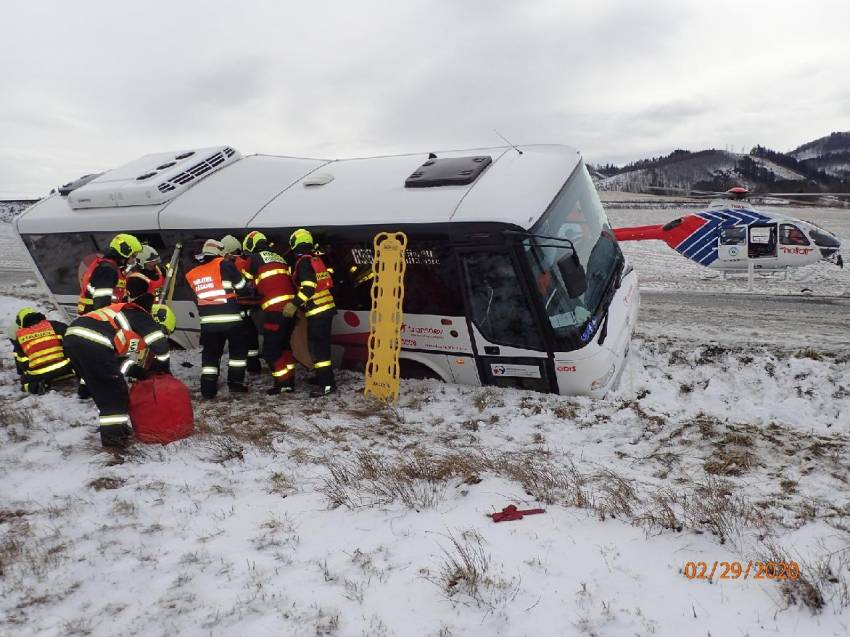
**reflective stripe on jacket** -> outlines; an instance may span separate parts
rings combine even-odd
[[[262,300],[260,305],[261,309],[268,311],[281,311],[286,303],[294,298],[295,292],[291,278],[289,267],[283,258],[275,252],[265,250],[251,255],[246,275],[253,283]]]
[[[201,325],[214,325],[229,324],[241,322],[242,318],[239,307],[236,301],[237,296],[236,291],[245,287],[247,283],[240,275],[238,284],[222,276],[222,269],[225,264],[235,272],[235,265],[231,262],[222,257],[217,257],[190,270],[186,275],[186,279],[195,294],[199,311]]]
[[[333,286],[332,272],[320,257],[314,254],[304,254],[297,259],[293,272],[293,281],[296,287],[297,291],[294,301],[296,305],[304,308],[307,317],[335,309],[334,299],[330,290]]]
[[[30,327],[17,329],[16,340],[24,355],[20,362],[26,362],[26,372],[34,375],[47,373],[70,363],[65,355],[62,344],[62,336],[57,334],[50,322],[45,319]]]
[[[124,301],[126,297],[126,277],[117,262],[98,255],[84,273],[81,282],[81,288],[77,306],[78,314],[82,315],[97,307],[101,307],[105,304]],[[114,277],[117,281],[113,287],[96,287],[95,284],[100,282],[91,280],[100,278],[93,275],[101,267],[114,269]]]

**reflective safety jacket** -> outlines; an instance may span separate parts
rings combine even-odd
[[[66,328],[65,324],[57,321],[50,321],[45,319],[31,326],[18,329],[15,334],[14,349],[15,359],[19,374],[33,377],[40,376],[61,370],[71,372],[70,362],[65,355],[62,343]]]
[[[101,308],[112,303],[121,302],[126,299],[126,278],[119,264],[114,260],[99,255],[88,267],[81,280],[81,289],[78,301],[78,314],[83,315],[92,310]]]
[[[148,293],[156,296],[165,284],[165,275],[158,266],[154,266],[153,270],[141,268],[133,271],[126,277],[128,281],[132,278],[136,278],[140,279],[146,283],[148,287]]]
[[[261,298],[260,308],[266,311],[282,311],[285,304],[294,298],[295,292],[288,264],[281,256],[274,252],[266,250],[249,255],[247,268],[242,272],[254,285]]]
[[[139,306],[132,303],[116,303],[89,313],[76,319],[67,329],[66,338],[73,336],[88,340],[110,349],[119,357],[142,353],[147,347],[154,356],[156,361],[151,367],[154,371],[167,371],[169,367],[169,347],[168,340],[158,324],[148,312]],[[122,371],[127,371],[124,365]]]
[[[327,268],[322,258],[314,254],[303,254],[297,258],[293,272],[293,280],[296,290],[296,295],[293,301],[298,308],[303,308],[307,317],[335,309],[334,299],[330,290],[333,286],[332,270]]]
[[[249,294],[249,288],[245,279],[237,270],[235,264],[230,260],[223,257],[215,257],[189,271],[185,276],[190,288],[194,291],[199,312],[202,331],[226,331],[243,320],[236,297]]]

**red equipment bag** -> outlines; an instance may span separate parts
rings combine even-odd
[[[166,444],[192,435],[194,427],[194,420],[190,393],[186,386],[179,380],[168,374],[155,374],[132,385],[129,394],[129,415],[137,439],[142,442]]]

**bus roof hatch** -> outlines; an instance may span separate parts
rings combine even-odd
[[[447,158],[432,158],[426,161],[405,180],[405,188],[418,188],[455,185],[467,185],[473,183],[478,177],[492,162],[492,156],[471,156],[467,157]]]

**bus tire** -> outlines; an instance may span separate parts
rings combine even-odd
[[[402,359],[399,361],[400,373],[400,377],[406,379],[427,379],[443,381],[444,379],[435,371],[426,365],[419,362],[407,359]]]

